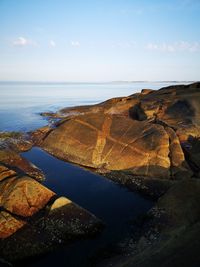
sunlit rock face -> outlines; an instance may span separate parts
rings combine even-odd
[[[9,213],[5,211],[1,211],[0,214],[0,239],[4,239],[10,236],[15,233],[15,232],[23,227],[26,223],[27,222],[23,220],[15,217]]]
[[[180,178],[184,175],[189,176],[192,174],[186,162],[181,143],[187,141],[190,136],[195,137],[200,135],[200,84],[196,83],[185,86],[174,86],[161,89],[157,91],[149,90],[144,90],[139,94],[135,94],[128,97],[111,99],[102,103],[96,105],[62,109],[55,116],[64,118],[55,129],[51,129],[43,138],[41,145],[44,149],[60,158],[86,166],[101,170],[102,169],[110,171],[123,170],[129,170],[135,175],[150,177],[164,178],[168,179]]]
[[[91,115],[78,116],[64,123],[50,133],[44,141],[42,145],[45,149],[59,157],[75,162],[79,164],[95,168],[103,168],[109,170],[132,170],[135,174],[139,174],[149,176],[159,176],[169,177],[170,160],[168,156],[169,154],[169,136],[163,126],[141,122],[124,117],[101,114],[89,114]]]
[[[56,194],[42,185],[37,181],[38,177],[44,177],[42,173],[38,168],[27,161],[14,151],[5,147],[0,149],[0,205],[1,209],[0,214],[0,239],[9,237],[21,228],[27,224],[27,218],[32,216],[46,206],[52,197]],[[35,179],[34,179],[27,175],[25,175],[25,171],[34,175],[35,175]]]
[[[7,146],[7,143],[5,146],[1,147],[0,148],[0,163],[5,166],[10,166],[9,171],[10,172],[14,172],[14,170],[19,173],[28,175],[39,181],[43,180],[44,179],[44,175],[43,172],[34,165],[28,161],[24,158],[19,155],[16,151]],[[1,174],[2,176],[6,175],[6,173],[2,170]],[[1,168],[0,170],[1,172]]]
[[[26,176],[21,177],[13,177],[5,180],[0,183],[0,206],[12,213],[20,216],[27,217],[31,216],[37,212],[44,207],[55,194],[50,190],[45,187],[38,182],[31,178]]]

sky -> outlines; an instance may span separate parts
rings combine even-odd
[[[0,0],[0,80],[15,81],[70,81],[79,82],[126,81],[196,81],[200,79],[200,0],[79,0]]]

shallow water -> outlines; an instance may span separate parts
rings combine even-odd
[[[23,153],[24,157],[29,160],[42,169],[46,177],[45,185],[54,191],[60,196],[65,196],[69,198],[79,205],[90,211],[103,221],[106,225],[106,226],[102,233],[95,239],[76,242],[70,246],[63,247],[32,264],[31,266],[45,266],[54,263],[59,262],[59,266],[73,266],[89,266],[89,257],[93,256],[100,248],[105,248],[111,244],[119,242],[122,239],[129,236],[131,231],[134,231],[130,223],[137,215],[142,214],[149,210],[152,207],[153,203],[136,193],[131,192],[127,189],[101,176],[92,173],[75,165],[57,159],[38,148],[33,148],[31,151]]]

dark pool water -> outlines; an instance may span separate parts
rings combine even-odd
[[[76,241],[71,245],[61,247],[54,252],[44,256],[31,263],[27,264],[30,266],[50,266],[85,267],[90,266],[90,257],[94,256],[102,249],[108,248],[130,235],[134,230],[130,222],[138,215],[146,212],[152,207],[153,203],[140,195],[129,191],[125,188],[99,175],[94,174],[77,166],[60,160],[52,156],[38,148],[34,148],[28,152],[23,153],[23,156],[41,169],[46,176],[45,185],[61,196],[66,196],[78,204],[91,212],[101,219],[102,219],[106,226],[102,233],[95,239]]]

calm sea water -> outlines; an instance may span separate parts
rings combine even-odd
[[[84,240],[76,242],[70,246],[63,246],[53,252],[33,261],[19,264],[19,266],[31,266],[35,267],[48,266],[85,267],[90,266],[90,258],[100,251],[112,246],[114,244],[119,242],[131,234],[134,230],[130,222],[133,219],[138,215],[147,211],[152,207],[153,202],[146,199],[136,193],[130,192],[126,188],[112,182],[102,176],[96,175],[77,166],[67,163],[55,158],[38,148],[32,149],[22,155],[37,166],[45,173],[46,177],[45,185],[54,191],[60,196],[66,196],[81,206],[93,213],[102,220],[106,225],[104,231],[100,234],[98,238],[91,240]],[[139,91],[144,88],[148,88],[157,89],[171,84],[169,83],[121,83],[81,84],[72,84],[50,83],[46,84],[32,83],[0,83],[0,131],[29,131],[47,124],[47,120],[39,115],[40,112],[49,111],[54,111],[67,106],[71,106],[97,103],[112,97],[129,95]]]
[[[173,84],[171,83],[158,82],[152,83],[147,83],[143,82],[137,83],[136,82],[132,83],[28,83],[0,82],[0,131],[27,131],[35,129],[45,125],[48,122],[38,114],[41,112],[48,111],[55,111],[63,107],[79,105],[92,104],[100,102],[112,97],[123,96],[127,96],[139,91],[144,88],[149,88],[156,89]]]

